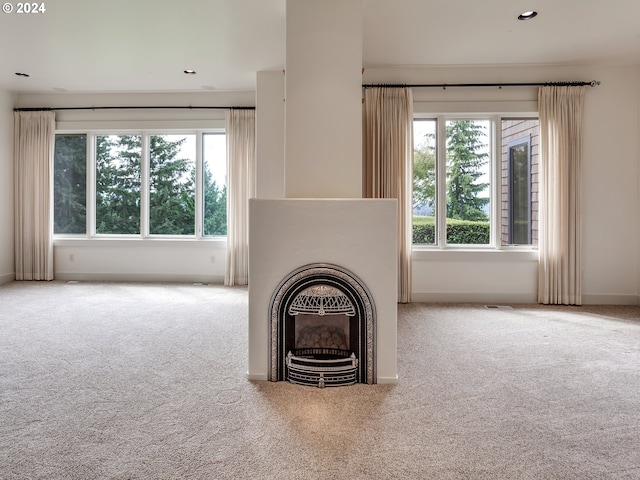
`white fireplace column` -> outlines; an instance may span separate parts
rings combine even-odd
[[[286,16],[285,123],[285,198],[361,198],[362,191],[362,0],[287,0]]]
[[[275,72],[263,72],[258,77],[258,137],[257,166],[258,198],[250,200],[249,219],[249,355],[248,374],[250,379],[267,381],[270,350],[270,300],[281,281],[293,271],[310,264],[332,264],[348,270],[364,283],[371,294],[375,308],[375,374],[377,383],[394,383],[397,379],[397,200],[362,199],[362,0],[287,0],[286,65],[284,77],[284,158],[279,166],[277,155],[278,145],[263,136],[268,132],[279,135],[279,130],[268,125],[281,117],[278,100],[279,79]],[[269,177],[282,174],[282,181],[274,180],[267,185],[261,171]]]

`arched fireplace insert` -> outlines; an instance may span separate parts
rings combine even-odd
[[[283,279],[273,293],[270,303],[270,339],[269,380],[274,381],[288,380],[293,383],[322,387],[348,385],[356,383],[375,383],[375,307],[370,293],[362,281],[347,269],[335,265],[318,263],[304,266],[292,272]]]

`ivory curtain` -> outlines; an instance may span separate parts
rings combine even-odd
[[[255,164],[256,160],[255,143],[255,110],[232,110],[226,112],[227,161],[227,256],[225,278],[225,285],[248,285],[248,199],[255,196]]]
[[[377,87],[365,89],[363,132],[363,154],[364,158],[363,173],[363,193],[366,198],[397,198],[398,204],[398,300],[401,304],[411,302],[412,203],[411,199],[412,191],[411,187],[413,162],[413,107],[412,90],[408,88],[389,88]]]
[[[52,184],[53,180],[53,160],[55,140],[55,113],[50,111],[41,112],[14,112],[14,142],[15,260],[16,280],[54,280],[53,260]]]
[[[581,271],[582,157],[582,133],[585,87],[551,86],[540,88],[538,97],[539,107],[541,174],[540,196],[539,269],[538,302],[545,304],[581,305]]]

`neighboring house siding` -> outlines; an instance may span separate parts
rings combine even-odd
[[[501,241],[502,245],[510,244],[509,229],[509,144],[519,139],[530,137],[531,157],[530,169],[531,207],[531,245],[538,245],[538,203],[539,181],[539,135],[538,120],[522,119],[502,120],[502,148],[501,181]]]

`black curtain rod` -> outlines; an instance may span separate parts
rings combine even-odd
[[[515,83],[477,83],[421,84],[363,84],[363,88],[440,88],[445,89],[449,87],[511,87],[534,86],[588,86],[595,87],[600,85],[600,81],[593,80],[589,82],[580,81],[558,82],[537,82]]]
[[[441,88],[445,89],[449,87],[500,87],[547,86],[585,86],[596,87],[602,83],[599,81],[593,80],[589,82],[580,81],[558,82],[536,82],[514,83],[466,83],[422,84],[363,84],[362,88]],[[13,112],[28,111],[53,111],[76,110],[107,110],[156,109],[188,109],[193,110],[200,109],[223,110],[255,110],[254,106],[149,106],[102,106],[98,107],[30,107],[14,108]]]
[[[251,106],[201,106],[102,106],[100,107],[32,107],[14,108],[13,112],[26,111],[52,111],[75,110],[114,110],[119,109],[123,110],[134,109],[189,109],[193,110],[200,109],[225,110],[255,110],[255,107]]]

